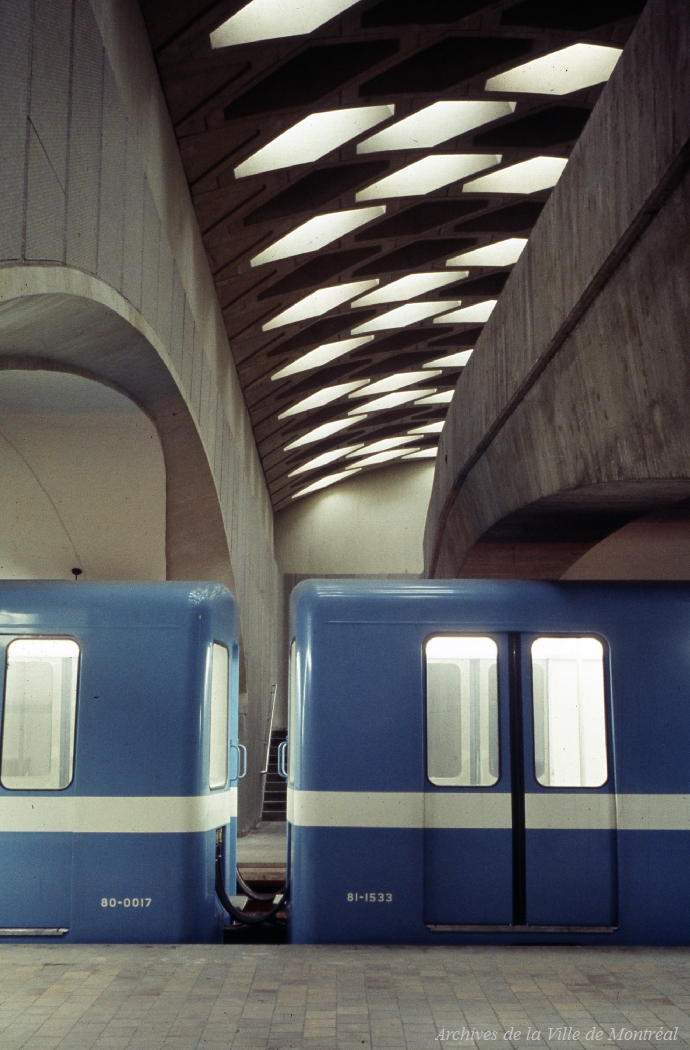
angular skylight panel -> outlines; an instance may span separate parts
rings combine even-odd
[[[506,266],[511,265],[517,261],[527,243],[527,238],[515,237],[481,247],[461,254],[448,260],[446,265],[451,266],[463,265],[472,266]]]
[[[421,426],[407,432],[411,435],[434,434],[440,433],[443,430],[444,424],[443,420]]]
[[[498,300],[492,299],[456,310],[443,316],[443,323],[485,322],[491,314]],[[434,323],[441,322],[440,318],[434,320]]]
[[[428,156],[413,163],[359,191],[356,195],[356,202],[377,199],[424,195],[449,184],[501,163],[501,155],[480,154],[439,154]]]
[[[438,453],[438,449],[435,447],[418,450],[402,457],[405,460],[430,459],[435,459]]]
[[[466,101],[440,101],[432,104],[359,143],[357,147],[357,154],[432,147],[489,122],[511,114],[516,109],[516,102]]]
[[[431,395],[415,401],[415,404],[425,405],[434,404],[449,404],[453,397],[454,391],[450,390],[445,391],[431,393]]]
[[[252,0],[210,34],[212,49],[264,40],[307,34],[354,5],[358,0],[294,0],[288,4],[283,0]]]
[[[366,335],[330,343],[322,344],[271,376],[271,380],[278,380],[300,372],[322,366],[336,359],[361,345],[371,342],[375,338],[374,335]]]
[[[354,445],[343,448],[337,449],[326,452],[318,456],[289,473],[287,477],[292,477],[319,468],[355,452],[358,449],[362,449],[363,445]]]
[[[276,241],[266,249],[250,260],[252,267],[309,252],[315,251],[386,213],[386,205],[380,205],[367,208],[347,210],[316,216]]]
[[[364,333],[406,326],[459,306],[461,301],[440,301],[436,302],[409,303],[391,310],[352,329],[352,334]]]
[[[415,391],[402,391],[389,393],[372,401],[365,402],[351,410],[348,414],[350,416],[359,416],[373,412],[388,410],[410,402],[418,398],[420,394],[419,390]]]
[[[415,439],[408,435],[403,435],[374,442],[366,446],[362,446],[358,451],[349,453],[348,459],[360,456],[374,454],[412,443]]]
[[[365,306],[391,302],[400,302],[413,299],[427,292],[444,286],[467,276],[470,271],[457,271],[452,274],[437,272],[411,274],[389,283],[383,287],[367,294],[357,300],[352,306]]]
[[[504,168],[464,184],[462,192],[483,193],[501,193],[530,194],[554,186],[558,181],[567,163],[567,159],[551,157],[536,157]]]
[[[440,371],[419,371],[395,374],[369,384],[365,390],[361,389],[350,394],[350,398],[382,394],[401,389],[414,384],[441,374]]]
[[[285,131],[233,169],[237,179],[263,172],[316,161],[341,145],[394,115],[395,107],[391,105],[360,107],[312,114]]]
[[[340,384],[324,388],[309,396],[278,415],[278,420],[307,411],[322,407],[360,387],[368,384],[368,379],[353,382]]]
[[[449,368],[464,367],[467,363],[470,357],[473,352],[473,348],[471,348],[460,352],[442,357],[426,363],[422,366],[426,369],[441,368]]]
[[[283,451],[288,451],[329,437],[352,425],[357,420],[350,418],[346,418],[329,422],[321,425],[285,446]]]
[[[359,466],[370,466],[382,464],[392,460],[401,458],[404,454],[405,450],[401,449],[385,451],[372,455],[357,461]]]
[[[323,314],[355,296],[377,286],[379,282],[377,279],[347,283],[317,290],[282,312],[261,327],[263,332]]]
[[[608,80],[622,52],[619,48],[594,44],[578,43],[543,56],[488,79],[484,87],[488,91],[541,93],[555,95],[564,95]]]
[[[334,484],[357,473],[362,468],[353,466],[352,468],[323,478],[315,482],[296,493],[291,497],[294,499],[319,490]]]

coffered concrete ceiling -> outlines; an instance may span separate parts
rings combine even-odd
[[[359,0],[252,0],[140,0],[187,176],[274,507],[284,507],[305,490],[403,456],[432,457],[458,376],[598,97],[645,0]],[[210,35],[239,11],[267,9],[266,24],[283,33],[280,13],[340,11],[307,34],[212,46]],[[384,290],[409,274],[425,277]],[[471,253],[499,242],[493,252]],[[513,78],[499,75],[524,66]]]

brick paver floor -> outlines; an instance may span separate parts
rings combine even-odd
[[[90,946],[24,946],[0,944],[0,1050],[325,1050],[427,1050],[454,1045],[573,1048],[654,1045],[690,1046],[690,949],[328,947],[280,945]]]

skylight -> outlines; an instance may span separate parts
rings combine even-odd
[[[248,158],[234,169],[235,178],[241,178],[294,165],[314,162],[348,141],[394,115],[395,105],[389,105],[352,108],[311,114],[275,138]]]
[[[426,363],[422,366],[426,369],[439,368],[449,368],[464,367],[467,363],[470,357],[473,352],[473,348],[471,348],[460,352],[442,357]]]
[[[328,387],[322,389],[309,396],[278,415],[278,420],[307,411],[322,407],[360,387],[367,384],[369,380],[360,380]]]
[[[578,43],[543,56],[488,79],[485,86],[486,91],[523,92],[557,95],[565,95],[604,82],[608,80],[622,52],[619,48],[592,44]]]
[[[517,261],[527,243],[527,238],[516,237],[480,247],[464,253],[448,260],[446,265],[451,266],[463,265],[472,266],[509,266]]]
[[[440,371],[418,371],[394,374],[367,385],[366,390],[361,389],[350,394],[349,398],[382,394],[401,389],[441,374]]]
[[[377,286],[379,282],[378,279],[362,281],[342,284],[317,290],[282,312],[262,326],[262,330],[266,331],[323,314],[355,296]]]
[[[469,271],[457,271],[452,274],[438,272],[426,273],[416,273],[405,276],[359,298],[352,306],[365,306],[391,302],[398,302],[413,299],[431,290],[441,287],[468,276]]]
[[[443,430],[444,425],[444,421],[440,421],[428,424],[412,429],[407,433],[410,435],[437,434]]]
[[[300,372],[322,366],[332,361],[354,349],[373,340],[375,335],[368,335],[342,340],[337,342],[322,344],[271,376],[271,380],[278,380]]]
[[[445,315],[443,319],[443,323],[485,322],[491,314],[498,300],[492,299],[459,309]],[[434,323],[441,323],[441,318],[435,318]]]
[[[460,305],[460,301],[441,301],[434,302],[409,303],[391,310],[352,329],[352,334],[364,333],[406,326],[451,309]]]
[[[336,474],[330,475],[315,482],[296,493],[292,495],[292,499],[296,499],[301,496],[320,490],[354,474],[358,473],[361,468],[357,466]]]
[[[438,452],[438,448],[434,447],[417,450],[403,457],[404,460],[429,459],[436,459]]]
[[[307,444],[327,438],[352,425],[357,420],[349,418],[345,418],[329,422],[321,425],[285,446],[283,451],[289,451],[295,448],[301,447]]]
[[[298,0],[287,4],[282,0],[252,0],[210,34],[212,49],[265,40],[307,34],[354,5],[358,0]]]
[[[515,102],[475,101],[440,101],[432,104],[359,143],[356,152],[362,154],[385,151],[432,147],[482,125],[513,113],[516,107]]]
[[[414,438],[408,435],[393,437],[394,438],[383,439],[361,447],[358,451],[349,453],[348,458],[354,458],[360,456],[374,454],[396,448],[412,443]]]
[[[354,445],[343,448],[335,449],[324,453],[318,456],[289,473],[287,477],[292,477],[308,471],[315,470],[349,454],[354,452],[358,449],[362,449],[363,445]]]
[[[360,201],[409,196],[424,195],[449,184],[501,163],[501,155],[486,155],[439,154],[425,157],[374,183],[356,194],[356,201]]]
[[[386,208],[385,204],[367,208],[340,211],[314,217],[279,239],[251,260],[252,267],[309,252],[315,251],[351,232],[385,213]]]
[[[462,192],[483,193],[502,193],[529,194],[554,186],[558,181],[567,163],[567,159],[551,157],[536,157],[504,168],[485,176],[464,184]]]
[[[358,465],[363,467],[377,465],[396,459],[400,458],[404,455],[406,450],[402,449],[385,451],[372,455],[357,461]]]
[[[434,404],[449,404],[453,397],[454,391],[448,389],[447,391],[433,392],[430,396],[417,400],[415,404],[425,405]]]
[[[389,393],[372,401],[365,402],[352,409],[348,414],[350,416],[360,416],[368,413],[382,411],[397,407],[419,398],[421,391],[418,390],[414,391],[402,391]]]

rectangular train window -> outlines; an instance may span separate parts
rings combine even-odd
[[[7,647],[0,764],[0,782],[4,788],[15,790],[59,790],[69,786],[73,775],[75,727],[78,673],[80,649],[77,643],[68,639],[15,639]]]
[[[607,761],[604,679],[604,652],[601,642],[591,637],[551,638],[543,637],[535,640],[531,646],[533,687],[535,774],[538,783],[546,787],[601,787],[608,778]]]
[[[229,660],[228,650],[224,645],[214,642],[212,648],[211,681],[210,687],[209,776],[209,788],[216,789],[225,787],[228,779],[228,756]]]
[[[431,782],[440,786],[490,786],[498,782],[499,772],[497,678],[497,645],[493,639],[485,637],[438,636],[430,639],[426,645],[427,722],[427,756],[428,776]]]

